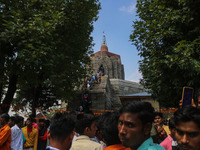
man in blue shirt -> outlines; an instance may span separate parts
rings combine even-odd
[[[154,119],[154,109],[150,103],[146,102],[135,101],[135,102],[130,103],[123,106],[120,110],[120,115],[118,123],[119,136],[120,140],[125,147],[128,147],[132,149],[130,150],[165,150],[164,148],[157,144],[155,144],[150,136],[151,129],[152,127],[152,123]]]

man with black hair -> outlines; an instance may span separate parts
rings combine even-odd
[[[13,116],[12,115],[9,119],[8,125],[9,125],[11,129],[15,124],[15,117]]]
[[[166,139],[165,137],[165,140],[159,144],[162,146],[167,150],[178,150],[178,146],[177,142],[175,138],[175,126],[174,117],[171,117],[169,121],[169,127],[171,134],[168,135]]]
[[[5,113],[1,115],[0,118],[1,129],[0,130],[0,150],[8,150],[10,149],[11,137],[11,130],[8,124],[8,123],[10,116],[7,114]]]
[[[100,116],[102,119],[102,124],[100,128],[100,131],[102,135],[102,137],[107,146],[104,150],[128,150],[130,149],[123,146],[122,145],[120,140],[118,136],[118,125],[119,113],[115,112],[107,112],[105,113],[101,116]]]
[[[15,123],[16,123],[11,129],[11,150],[23,150],[23,137],[21,128],[22,128],[24,122],[24,118],[20,116],[16,116],[15,119]]]
[[[45,120],[43,119],[39,119],[39,123],[38,128],[39,126],[38,142],[37,150],[44,150],[46,148],[47,142],[47,129],[45,125]]]
[[[70,148],[71,144],[74,134],[74,130],[75,124],[72,118],[68,115],[64,113],[56,113],[52,118],[50,124],[50,129],[47,134],[47,135],[50,140],[50,146],[47,147],[46,150],[68,150]]]
[[[177,140],[180,150],[200,150],[200,108],[195,107],[191,106],[185,106],[184,108],[180,109],[174,113],[175,126],[176,128],[175,136]]]
[[[154,126],[156,130],[156,135],[152,136],[151,136],[153,140],[153,142],[159,144],[164,141],[164,140],[167,136],[167,134],[163,127],[164,126],[159,125],[158,126]]]
[[[95,123],[95,119],[94,115],[90,114],[80,114],[77,116],[77,120],[75,128],[76,131],[80,136],[73,142],[71,147],[70,150],[103,150],[103,146],[100,144],[96,142],[90,140],[90,138],[94,138],[97,129]]]
[[[168,136],[170,133],[170,131],[167,125],[164,125],[163,120],[163,114],[160,112],[154,112],[154,125],[157,129],[157,125],[158,126],[162,127],[166,132]]]
[[[38,133],[37,128],[36,130],[33,126],[33,122],[32,118],[28,118],[26,122],[26,126],[22,128],[22,131],[26,140],[24,144],[24,150],[37,150],[38,137]]]
[[[152,127],[152,123],[154,119],[154,109],[150,103],[146,102],[134,101],[134,102],[124,105],[120,110],[120,115],[118,123],[119,136],[120,140],[125,147],[129,147],[133,150],[164,150],[164,148],[157,144],[155,144],[150,136],[151,129]]]

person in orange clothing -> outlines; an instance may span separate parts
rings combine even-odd
[[[103,141],[106,143],[107,147],[103,150],[130,150],[130,148],[125,147],[122,145],[120,140],[118,136],[118,125],[119,113],[115,112],[107,112],[100,116],[99,122],[102,125],[98,127],[102,135]]]
[[[11,138],[11,129],[8,124],[9,118],[10,118],[8,114],[2,114],[0,118],[1,129],[0,130],[0,150],[10,150]]]
[[[23,128],[22,127],[22,131],[26,140],[24,144],[24,150],[37,150],[38,137],[38,133],[37,129],[34,128],[32,124],[33,122],[31,118],[28,118],[26,122],[26,125],[28,125]]]

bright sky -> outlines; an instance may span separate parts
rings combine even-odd
[[[134,81],[134,82],[138,82],[141,77],[141,75],[138,71],[139,66],[138,62],[140,59],[139,55],[138,57],[138,52],[135,46],[130,41],[129,37],[133,29],[132,27],[133,23],[133,22],[136,18],[136,0],[100,0],[102,9],[101,9],[99,14],[99,18],[94,24],[94,30],[92,34],[92,35],[94,39],[95,46],[94,47],[94,52],[100,51],[101,43],[102,45],[103,35],[103,30],[106,37],[107,47],[108,45],[108,51],[117,54],[121,56],[121,61],[124,66],[125,76],[125,80]]]

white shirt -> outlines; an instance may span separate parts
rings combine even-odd
[[[46,150],[59,150],[59,149],[49,146],[48,147],[47,145]]]
[[[23,150],[23,141],[22,130],[15,124],[11,129],[11,150]]]

